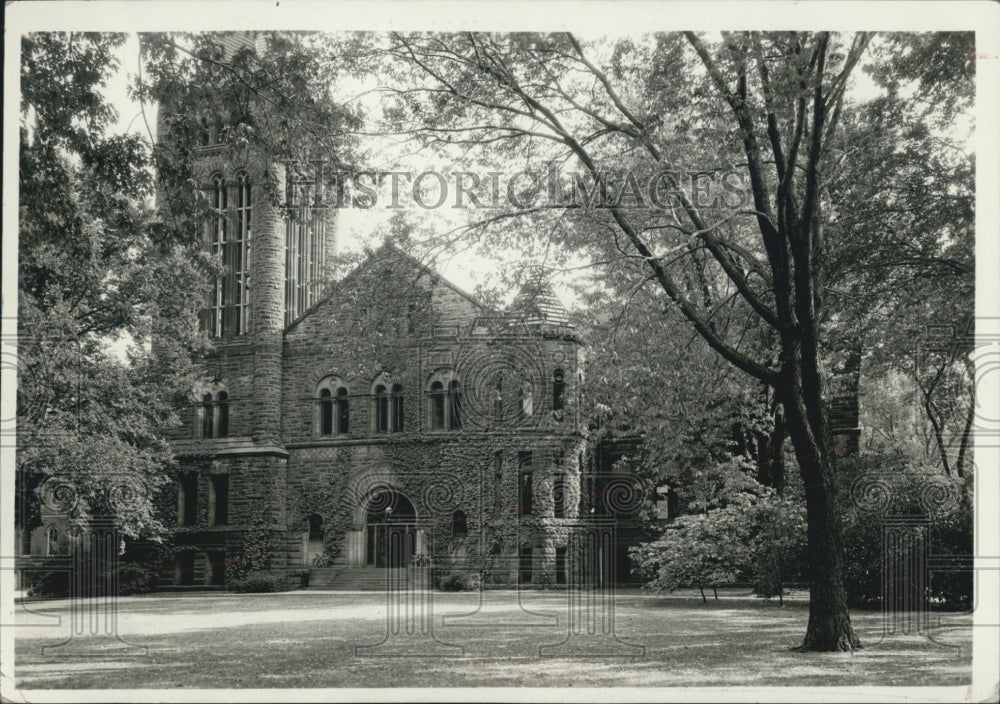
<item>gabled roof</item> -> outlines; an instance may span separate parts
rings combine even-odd
[[[495,312],[470,294],[446,279],[428,265],[402,250],[391,242],[385,241],[378,249],[373,252],[343,277],[339,281],[331,282],[326,292],[297,318],[286,326],[284,332],[287,333],[312,314],[332,297],[337,291],[380,263],[390,259],[404,262],[412,266],[415,271],[414,281],[426,276],[432,283],[445,286],[474,305],[481,310]]]

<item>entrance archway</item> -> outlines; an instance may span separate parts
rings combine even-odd
[[[403,493],[388,487],[380,487],[371,494],[367,502],[365,517],[365,565],[377,567],[405,567],[417,551],[417,543],[416,512],[412,503]]]

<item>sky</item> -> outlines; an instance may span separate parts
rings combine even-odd
[[[140,69],[138,36],[130,33],[126,42],[119,49],[119,69],[106,86],[106,95],[118,112],[117,132],[134,133],[151,140],[155,138],[156,105],[143,105],[129,97],[128,87],[136,78]],[[374,248],[380,244],[379,227],[387,225],[395,211],[387,209],[385,201],[370,209],[343,207],[338,214],[338,254],[360,253],[366,247]],[[472,292],[478,284],[486,284],[496,271],[497,263],[478,255],[474,252],[452,253],[445,252],[434,261],[434,268],[447,279],[464,290]],[[457,214],[444,208],[427,212],[409,202],[409,214],[416,220],[422,220],[446,231],[459,225],[462,221]],[[395,152],[390,161],[406,163],[406,168],[415,174],[434,167],[432,158],[411,153],[405,154],[395,145],[368,145],[376,151]],[[351,98],[367,91],[368,87],[360,84],[347,84],[340,93]],[[572,291],[562,286],[559,295],[565,300],[574,298]],[[406,206],[408,201],[400,199]]]
[[[130,34],[125,44],[119,48],[120,69],[107,86],[107,96],[119,111],[118,130],[132,132],[154,139],[149,129],[155,129],[156,107],[152,105],[142,106],[128,97],[127,85],[136,79],[139,69],[139,44],[136,34]],[[497,284],[498,270],[503,264],[496,251],[484,252],[475,247],[459,251],[444,251],[433,262],[434,268],[451,282],[468,291],[474,291],[478,285]],[[380,231],[388,225],[389,218],[397,211],[388,208],[384,196],[373,209],[341,208],[338,217],[338,254],[358,253],[365,247],[377,247],[380,242]],[[437,166],[441,163],[432,154],[415,152],[412,141],[402,139],[368,138],[366,145],[374,168],[402,168],[415,175]],[[465,222],[460,212],[448,207],[428,210],[417,207],[409,197],[402,200],[409,218],[418,224],[439,233],[447,232]],[[378,97],[370,90],[375,85],[348,81],[336,87],[335,97],[344,100],[363,100],[369,115],[378,112]],[[564,272],[553,277],[556,293],[566,306],[572,308],[578,302],[571,283],[578,280],[583,268],[576,272]],[[865,100],[878,92],[870,78],[862,70],[854,70],[849,94],[852,99]],[[955,124],[955,135],[962,139],[971,138],[971,123]],[[508,302],[515,292],[508,290],[506,298]],[[575,266],[583,265],[584,261],[574,261]]]

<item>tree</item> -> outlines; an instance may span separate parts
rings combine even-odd
[[[383,52],[398,77],[401,66],[411,68],[411,84],[385,88],[397,97],[391,128],[445,149],[487,147],[503,158],[579,163],[589,199],[558,208],[520,207],[519,212],[548,222],[531,230],[562,247],[633,262],[641,281],[657,287],[713,351],[746,375],[772,388],[779,403],[804,484],[810,557],[810,615],[802,650],[848,650],[860,644],[851,626],[842,580],[841,528],[837,508],[837,471],[824,397],[825,377],[838,361],[826,341],[838,307],[827,305],[828,266],[842,243],[828,233],[834,213],[858,206],[854,199],[829,189],[831,161],[848,101],[848,84],[872,38],[866,34],[749,33],[727,34],[713,44],[695,33],[586,44],[571,35],[393,35]],[[691,174],[735,173],[748,185],[749,202],[700,201]],[[748,350],[739,335],[723,333],[713,319],[729,303],[752,314],[763,345]],[[663,208],[638,208],[630,181],[656,179],[662,186]],[[674,265],[679,259],[701,260],[704,281],[692,280]],[[543,179],[520,189],[519,206],[545,190]],[[494,215],[470,229],[480,237],[505,219]],[[609,186],[607,172],[625,166],[629,175]]]
[[[57,499],[72,520],[84,525],[94,516],[112,516],[124,536],[162,537],[167,529],[156,512],[155,497],[168,480],[173,461],[162,431],[177,422],[174,410],[190,372],[184,361],[199,344],[191,324],[196,318],[188,291],[201,276],[191,249],[167,237],[156,227],[145,199],[150,195],[149,145],[135,136],[110,134],[115,114],[101,92],[116,63],[113,51],[125,41],[124,35],[40,33],[25,36],[22,48],[21,83],[18,364],[18,458],[19,524],[28,532],[39,522],[37,490],[50,477],[60,487]],[[124,360],[109,351],[109,344],[124,336],[133,341]],[[155,330],[167,340],[155,355],[145,346]]]

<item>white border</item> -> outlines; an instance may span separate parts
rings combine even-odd
[[[16,318],[17,198],[20,34],[29,31],[79,30],[100,31],[197,31],[247,29],[307,29],[329,31],[409,29],[413,30],[576,31],[586,34],[681,30],[766,29],[889,30],[899,31],[970,30],[977,31],[977,258],[977,317],[997,316],[1000,297],[1000,207],[1000,91],[1000,5],[990,2],[678,2],[637,0],[633,2],[464,2],[429,0],[424,2],[287,0],[240,2],[161,1],[117,2],[14,2],[6,6],[4,73],[4,140],[2,312],[5,336],[17,333],[5,323]],[[0,628],[0,692],[12,701],[195,701],[210,698],[219,701],[355,701],[359,700],[458,701],[902,701],[997,701],[1000,676],[1000,629],[973,628],[973,685],[968,688],[866,687],[536,689],[532,688],[362,689],[318,690],[37,690],[13,691],[13,628]],[[1000,623],[1000,511],[1000,472],[1000,448],[976,447],[978,555],[995,556],[978,564],[994,569],[979,571],[976,622]],[[0,447],[0,516],[11,517],[14,505],[13,449]],[[984,376],[977,391],[987,418],[1000,418],[1000,381]],[[8,365],[1,370],[0,418],[14,417],[16,372]],[[12,571],[0,570],[2,623],[13,621]],[[0,530],[0,556],[14,555],[13,530]]]

